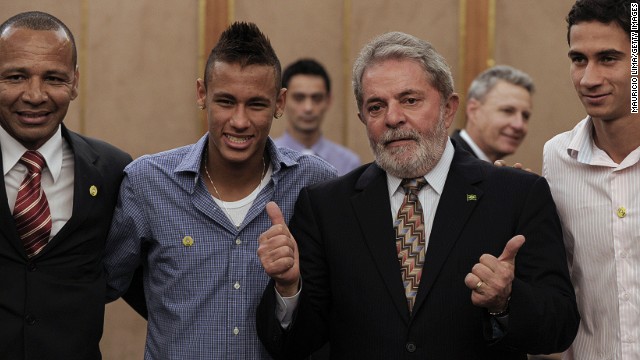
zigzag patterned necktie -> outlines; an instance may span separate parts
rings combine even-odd
[[[411,312],[414,304],[420,280],[425,254],[425,236],[423,210],[418,198],[418,193],[423,186],[427,184],[425,178],[418,178],[414,179],[403,179],[401,185],[406,193],[402,204],[398,212],[397,218],[394,224],[396,232],[396,243],[401,269],[402,278],[405,289],[409,310]]]
[[[45,161],[41,154],[36,151],[29,150],[25,152],[19,161],[27,167],[28,171],[27,175],[19,187],[13,214],[18,233],[22,240],[28,257],[30,258],[39,253],[48,242],[52,226],[52,222],[48,203],[44,191],[41,191],[41,172],[45,165]]]

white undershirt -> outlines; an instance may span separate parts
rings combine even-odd
[[[272,172],[271,165],[269,165],[264,177],[254,191],[244,198],[237,201],[229,202],[223,201],[212,196],[215,201],[225,213],[232,223],[238,228],[244,220],[254,201],[257,197],[261,189],[268,183],[271,178]]]

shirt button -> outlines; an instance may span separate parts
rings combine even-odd
[[[241,287],[240,286],[239,282],[236,282],[233,287],[235,287],[233,288],[237,290]]]
[[[416,345],[414,343],[410,342],[405,345],[407,351],[412,353],[416,351]]]
[[[236,245],[241,245],[242,242],[240,238],[237,238],[235,241]]]
[[[627,212],[626,208],[622,206],[620,206],[617,210],[617,216],[620,218],[624,218],[626,216]]]
[[[239,330],[238,327],[234,327],[233,332],[234,335],[238,335],[239,334]]]
[[[629,300],[630,296],[629,293],[625,292],[624,292],[622,296],[623,300]]]

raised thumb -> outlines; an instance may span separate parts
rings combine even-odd
[[[525,242],[524,236],[520,235],[516,235],[508,241],[502,253],[498,258],[498,260],[503,261],[507,261],[513,263],[515,262],[515,258],[519,250]]]

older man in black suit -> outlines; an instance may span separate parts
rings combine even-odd
[[[550,353],[565,350],[575,337],[579,321],[575,297],[569,278],[558,217],[545,179],[513,168],[499,168],[474,158],[448,139],[447,132],[459,103],[449,69],[443,58],[426,42],[402,32],[383,34],[364,47],[354,65],[353,82],[361,121],[365,124],[377,162],[362,167],[347,176],[302,189],[288,229],[275,203],[267,206],[274,225],[261,236],[258,253],[264,268],[273,280],[264,293],[257,319],[260,338],[275,358],[297,359],[330,340],[333,359],[526,359],[528,353]]]

